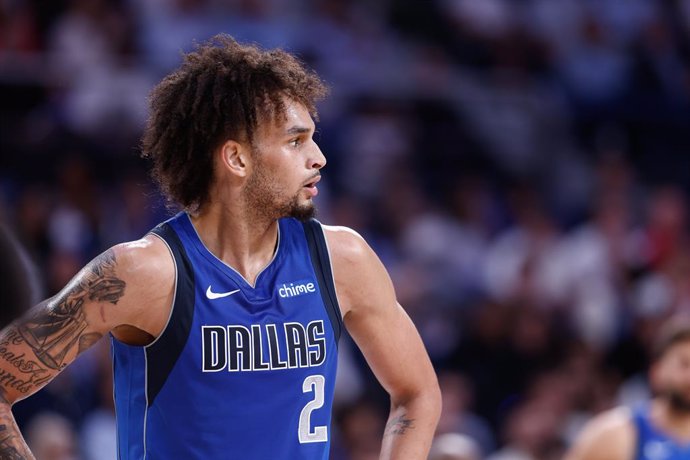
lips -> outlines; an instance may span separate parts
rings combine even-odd
[[[316,185],[320,180],[321,179],[320,175],[315,177],[305,184],[304,186],[311,195],[313,197],[317,195],[318,193],[318,189]]]
[[[319,175],[313,178],[308,182],[304,186],[310,188],[315,186],[321,179],[321,176]]]

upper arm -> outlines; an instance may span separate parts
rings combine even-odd
[[[120,326],[129,325],[151,333],[159,333],[154,318],[159,310],[151,307],[162,304],[152,288],[161,287],[174,282],[172,277],[167,279],[165,266],[174,271],[171,259],[166,262],[158,243],[149,237],[138,241],[116,246],[102,253],[89,263],[56,295],[40,303],[0,332],[0,396],[10,403],[28,396],[47,383],[65,367],[108,332]]]
[[[635,436],[634,429],[632,425],[629,410],[621,407],[604,413],[594,418],[586,424],[568,453],[565,460],[628,460],[634,457]]]
[[[376,377],[395,402],[401,402],[425,392],[437,393],[438,385],[434,371],[417,330],[403,308],[398,304],[392,282],[384,266],[374,252],[362,238],[351,230],[345,228],[324,226],[331,257],[338,299],[346,328],[362,352]]]

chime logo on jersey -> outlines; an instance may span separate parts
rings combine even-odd
[[[245,371],[277,370],[319,366],[325,362],[326,354],[326,338],[323,320],[315,320],[306,325],[296,322],[291,322],[280,324],[254,324],[248,327],[243,325],[202,325],[202,372],[215,372],[226,370],[230,372]]]
[[[309,280],[305,280],[304,282],[298,281],[293,282],[289,283],[284,283],[278,286],[278,293],[281,298],[288,298],[295,297],[316,292],[316,288],[315,283]]]

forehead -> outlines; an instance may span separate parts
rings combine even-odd
[[[285,106],[286,124],[290,125],[290,124],[298,122],[313,126],[314,124],[312,117],[307,108],[302,104],[298,102],[294,101],[290,99],[285,99]]]
[[[286,97],[283,99],[284,105],[284,112],[273,117],[271,121],[261,124],[258,131],[261,135],[270,137],[275,136],[283,136],[291,134],[291,130],[299,130],[304,131],[304,129],[312,130],[316,127],[310,113],[306,106],[299,102]]]
[[[685,357],[690,357],[690,339],[679,341],[668,347],[668,348],[662,356],[660,361],[671,360],[676,358]]]

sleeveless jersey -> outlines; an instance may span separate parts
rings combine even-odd
[[[653,425],[649,415],[649,407],[645,405],[635,409],[633,412],[633,420],[637,435],[637,442],[634,460],[686,460],[690,459],[690,443],[683,444],[665,434],[659,429]]]
[[[111,336],[114,373],[114,392],[117,420],[118,454],[120,460],[161,459],[323,460],[328,458],[331,434],[330,424],[337,360],[337,343],[342,325],[327,248],[321,225],[315,220],[304,223],[288,218],[279,220],[279,236],[274,258],[257,277],[255,286],[250,285],[240,274],[217,258],[204,246],[186,213],[181,213],[151,231],[168,245],[176,265],[175,296],[169,320],[161,335],[151,344],[143,347],[126,345]]]

